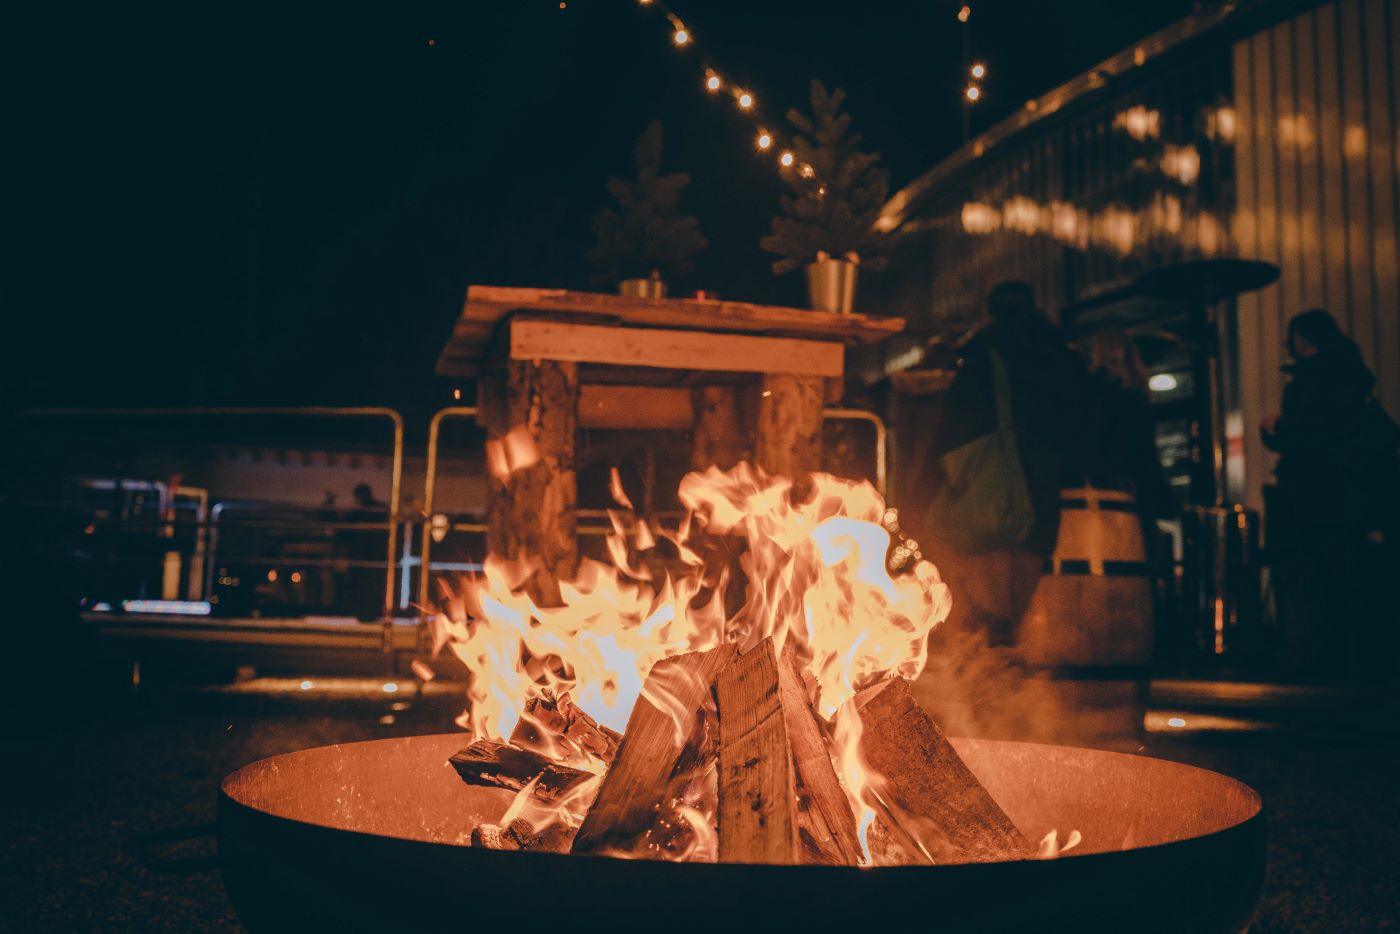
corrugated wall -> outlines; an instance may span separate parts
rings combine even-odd
[[[1397,225],[1400,221],[1400,143],[1397,119],[1400,0],[1335,0],[1237,43],[1233,49],[1234,98],[1237,113],[1235,242],[1239,254],[1276,262],[1283,272],[1277,285],[1239,299],[1241,398],[1244,429],[1247,500],[1254,507],[1262,505],[1262,486],[1272,478],[1272,458],[1259,439],[1259,419],[1278,410],[1283,387],[1284,337],[1289,317],[1312,306],[1328,308],[1359,346],[1379,380],[1379,394],[1389,412],[1400,416],[1400,258],[1397,254]]]

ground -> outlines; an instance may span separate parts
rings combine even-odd
[[[238,930],[240,926],[221,885],[212,835],[217,783],[226,772],[264,756],[314,745],[449,730],[461,703],[452,692],[412,701],[405,693],[386,695],[376,682],[347,693],[303,692],[256,694],[161,688],[92,691],[56,683],[42,690],[11,693],[0,834],[1,928],[28,931],[111,930]],[[1256,932],[1400,930],[1400,804],[1395,773],[1399,732],[1372,715],[1266,733],[1223,733],[1152,739],[1146,751],[1225,772],[1259,789],[1269,810],[1270,847],[1267,879],[1254,926]]]

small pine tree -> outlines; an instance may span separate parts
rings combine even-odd
[[[660,121],[653,121],[637,141],[634,156],[638,172],[635,182],[611,177],[605,185],[617,203],[616,209],[605,208],[596,215],[593,222],[596,244],[585,256],[598,272],[593,278],[594,285],[609,285],[628,278],[645,278],[657,269],[665,279],[686,274],[693,270],[692,256],[709,246],[695,216],[680,214],[679,199],[691,179],[688,173],[659,174],[664,130]]]
[[[811,117],[792,109],[786,116],[797,132],[793,146],[794,166],[810,165],[813,170],[809,178],[796,168],[783,171],[783,178],[791,193],[780,198],[780,214],[773,219],[770,233],[759,242],[763,249],[783,257],[772,264],[775,274],[787,273],[817,259],[819,252],[838,259],[852,255],[867,267],[877,267],[883,259],[876,255],[884,240],[873,228],[888,193],[888,172],[879,166],[879,153],[860,152],[861,135],[850,132],[850,115],[840,111],[846,94],[839,88],[829,93],[821,81],[813,80],[810,93]]]

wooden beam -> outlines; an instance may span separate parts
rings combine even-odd
[[[721,863],[795,864],[800,862],[795,776],[783,706],[779,698],[778,662],[770,636],[719,673],[715,686],[720,732],[718,788],[718,853]]]
[[[662,329],[624,328],[514,318],[510,323],[510,357],[514,360],[543,360],[653,367],[681,370],[794,374],[815,377],[841,377],[844,370],[844,347],[838,342]]]
[[[690,733],[702,726],[704,719],[697,713],[712,700],[711,688],[718,673],[735,657],[734,645],[727,643],[709,651],[673,656],[655,664],[632,711],[617,754],[572,845],[572,853],[622,853],[645,857],[649,854],[637,848],[637,842],[651,828],[685,748],[693,741]]]
[[[583,428],[614,429],[645,429],[690,430],[693,419],[690,390],[682,387],[674,388],[621,385],[583,384],[579,392],[579,426]]]

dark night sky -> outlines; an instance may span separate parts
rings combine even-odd
[[[591,216],[605,203],[604,178],[629,172],[632,142],[652,117],[666,122],[665,168],[693,173],[687,203],[712,243],[689,287],[708,286],[729,297],[798,303],[798,278],[774,279],[758,246],[780,191],[773,166],[753,151],[751,124],[727,103],[704,94],[694,56],[673,48],[664,18],[630,0],[518,0],[362,7],[222,4],[98,12],[68,7],[15,29],[20,168],[10,175],[15,272],[5,298],[10,333],[6,404],[381,403],[419,410],[447,400],[430,375],[468,282],[587,287]],[[804,102],[811,77],[845,88],[857,128],[885,158],[898,189],[959,144],[960,39],[955,2],[881,0],[836,4],[771,0],[673,1],[713,60],[757,92],[771,117]],[[973,49],[991,72],[973,130],[1190,10],[1189,2],[973,0]]]

